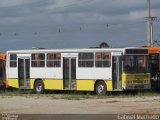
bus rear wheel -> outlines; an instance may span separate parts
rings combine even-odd
[[[105,95],[106,93],[106,84],[102,81],[98,81],[100,82],[96,83],[95,91],[97,95]]]
[[[44,85],[42,80],[39,80],[35,82],[34,87],[34,92],[38,94],[43,94],[44,92]]]

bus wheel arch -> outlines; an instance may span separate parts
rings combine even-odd
[[[43,94],[44,92],[45,87],[44,84],[43,80],[38,78],[39,79],[35,79],[34,84],[34,92],[38,94]]]
[[[98,81],[97,79],[94,86],[94,90],[97,95],[105,95],[107,91],[107,87],[105,81],[100,79]]]

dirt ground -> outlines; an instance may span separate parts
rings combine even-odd
[[[0,113],[4,113],[29,114],[127,114],[160,114],[160,96],[156,96],[144,97],[145,96],[139,97],[127,97],[123,98],[119,97],[115,98],[95,99],[91,99],[73,100],[58,99],[54,99],[51,97],[39,96],[41,97],[36,97],[28,96],[30,97],[22,96],[0,96]]]

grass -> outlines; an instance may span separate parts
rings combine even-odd
[[[10,90],[0,91],[0,97],[3,98],[10,98],[14,96],[22,96],[28,98],[33,98],[38,99],[42,97],[47,97],[53,99],[57,99],[74,100],[91,99],[102,99],[115,98],[119,97],[117,98],[130,97],[145,97],[160,96],[160,91],[159,93],[154,91],[145,91],[131,92],[127,92],[129,91],[125,92],[126,91],[122,92],[108,92],[107,95],[100,95],[100,96],[92,94],[93,93],[86,92],[88,93],[80,92],[75,92],[75,91],[70,93],[70,91],[58,91],[58,93],[48,92],[50,93],[40,94],[35,94],[30,90],[22,90],[24,91],[20,90],[14,89],[15,90],[11,89]]]
[[[0,95],[3,96],[20,96],[21,95],[20,91],[6,91],[2,92],[1,90]]]

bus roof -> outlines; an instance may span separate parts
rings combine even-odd
[[[149,51],[149,53],[160,53],[160,46],[155,46],[151,47],[147,47]]]
[[[96,51],[101,52],[105,51],[114,52],[121,52],[125,53],[125,50],[128,49],[135,49],[139,50],[137,49],[142,49],[146,50],[147,48],[132,47],[128,47],[126,48],[86,48],[72,49],[35,49],[21,50],[10,50],[6,52],[9,53],[35,53],[39,52],[37,53],[50,52],[67,52],[71,53],[80,52],[92,52]]]

